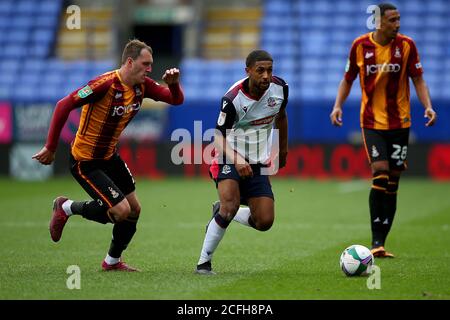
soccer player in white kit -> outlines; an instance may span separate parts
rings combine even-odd
[[[274,220],[274,198],[268,174],[270,170],[266,170],[273,165],[274,154],[272,145],[278,145],[278,168],[285,167],[288,150],[288,136],[287,132],[288,124],[286,109],[288,98],[288,84],[282,79],[272,75],[273,59],[268,52],[261,50],[255,50],[250,53],[246,59],[246,69],[247,77],[236,82],[222,98],[221,108],[216,127],[215,144],[217,154],[210,167],[210,175],[214,179],[218,191],[219,199],[213,206],[213,217],[208,224],[199,260],[195,271],[200,274],[213,274],[211,262],[213,254],[224,235],[229,224],[233,220],[260,231],[270,230]],[[273,134],[273,128],[278,129],[278,134]],[[240,207],[241,203],[249,207]],[[277,140],[272,142],[272,137]]]

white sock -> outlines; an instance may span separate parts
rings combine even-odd
[[[118,263],[120,260],[120,258],[114,258],[110,256],[109,255],[108,253],[105,258],[105,262],[109,265],[113,265]]]
[[[251,227],[248,220],[251,215],[250,209],[247,207],[240,207],[237,212],[233,219],[235,221],[247,226]]]
[[[201,264],[211,260],[214,252],[222,238],[226,230],[218,225],[214,218],[210,222],[206,233],[201,252],[200,257],[198,264]]]
[[[74,202],[71,200],[66,200],[62,205],[62,209],[63,209],[67,216],[71,216],[73,213],[71,209],[71,204]]]

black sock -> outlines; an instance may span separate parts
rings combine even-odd
[[[375,247],[379,246],[383,246],[385,241],[386,235],[385,228],[383,224],[386,215],[385,212],[386,190],[388,183],[388,176],[387,172],[382,171],[374,173],[373,178],[373,182],[369,197],[369,204],[371,221],[372,241],[372,246]]]
[[[104,204],[100,205],[97,201],[92,200],[90,201],[86,201],[76,202],[74,201],[71,205],[71,209],[74,214],[80,215],[89,220],[92,220],[100,223],[105,224],[109,222],[114,223],[114,218],[107,213],[108,209]]]
[[[389,176],[389,180],[388,185],[386,191],[386,199],[385,204],[386,218],[383,222],[385,228],[386,238],[392,226],[396,211],[397,205],[397,193],[399,182],[400,177]]]
[[[136,227],[138,218],[133,218],[129,217],[129,218],[121,222],[115,224],[113,228],[113,236],[108,254],[114,258],[119,258],[124,250],[126,249],[136,231]]]

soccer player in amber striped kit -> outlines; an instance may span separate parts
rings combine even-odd
[[[423,78],[423,71],[416,46],[412,39],[399,33],[400,23],[400,14],[396,7],[391,4],[386,3],[378,5],[380,12],[380,25],[376,31],[365,34],[355,39],[352,45],[343,80],[340,83],[335,103],[330,116],[332,125],[342,126],[342,106],[350,91],[354,80],[359,75],[362,92],[362,98],[360,116],[363,140],[370,164],[373,176],[373,181],[369,197],[369,202],[372,236],[372,252],[375,257],[395,257],[392,253],[385,250],[385,242],[392,225],[397,206],[397,192],[402,171],[406,169],[409,134],[409,129],[411,125],[409,79],[411,78],[418,97],[425,109],[426,126],[432,126],[436,120],[436,113],[433,109],[427,86]]]
[[[75,139],[72,143],[70,158],[71,173],[77,181],[93,199],[88,201],[73,201],[61,195],[54,200],[53,213],[49,227],[52,240],[56,242],[60,240],[66,221],[73,215],[80,215],[87,219],[104,224],[113,223],[113,235],[108,253],[102,263],[102,269],[106,271],[139,271],[122,261],[121,256],[135,233],[141,207],[135,191],[135,182],[126,164],[118,154],[116,148],[120,134],[138,112],[145,97],[175,105],[182,104],[184,97],[179,82],[180,71],[175,68],[166,70],[162,78],[168,86],[162,86],[146,75],[151,72],[153,61],[153,52],[151,47],[138,40],[132,40],[125,46],[122,56],[122,64],[120,68],[103,74],[92,80],[85,86],[68,95],[57,103],[50,125],[46,145],[32,157],[44,165],[50,165],[54,160],[59,136],[71,110],[82,107],[80,123]]]

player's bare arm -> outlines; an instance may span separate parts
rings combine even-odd
[[[339,86],[337,95],[336,100],[331,113],[330,118],[332,125],[339,126],[339,127],[343,125],[342,118],[343,115],[342,106],[344,103],[350,92],[352,87],[352,83],[349,83],[346,79],[342,79]]]
[[[437,119],[437,115],[432,106],[429,91],[425,81],[422,76],[418,76],[413,78],[412,79],[418,97],[420,101],[424,107],[425,108],[424,117],[429,119],[425,125],[428,126],[433,126]]]
[[[288,125],[287,114],[285,109],[283,109],[283,110],[279,112],[275,121],[275,127],[280,130],[279,131],[279,148],[280,146],[279,155],[279,168],[283,168],[286,164],[288,151]]]

